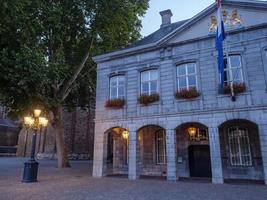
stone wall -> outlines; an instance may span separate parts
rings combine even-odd
[[[4,126],[0,126],[0,146],[16,146],[18,141],[19,128],[9,127]]]
[[[63,123],[65,134],[66,149],[68,153],[70,159],[92,159],[93,154],[94,128],[94,109],[92,108],[87,111],[78,108],[71,112],[64,110],[63,113]],[[43,158],[54,159],[56,158],[56,146],[55,135],[51,126],[48,126],[48,128],[38,133],[37,138],[37,145],[36,147],[37,157],[41,159]],[[18,147],[17,154],[19,156],[29,156],[31,151],[31,147],[32,133],[25,130],[22,130],[19,135]]]

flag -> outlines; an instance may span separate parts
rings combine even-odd
[[[225,38],[225,36],[224,23],[222,19],[221,4],[221,0],[216,0],[218,9],[217,10],[217,25],[216,42],[216,48],[218,52],[218,65],[219,69],[220,81],[221,90],[223,90],[224,82],[224,66],[225,68],[224,59],[223,46],[223,42]]]

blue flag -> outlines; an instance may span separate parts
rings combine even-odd
[[[221,5],[221,1],[219,0],[217,0],[217,4],[218,8],[217,13],[217,20],[218,26],[217,25],[216,43],[216,48],[218,52],[218,63],[220,78],[220,88],[222,92],[224,85],[224,70],[225,66],[224,61],[223,44],[225,37],[224,23],[222,19]]]

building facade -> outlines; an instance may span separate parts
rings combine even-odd
[[[215,3],[190,19],[171,24],[171,10],[161,11],[162,23],[160,29],[141,40],[123,49],[95,57],[94,60],[98,63],[94,152],[93,177],[100,177],[113,174],[127,175],[132,181],[142,176],[162,176],[169,180],[176,180],[193,177],[210,177],[213,183],[222,183],[226,181],[235,179],[261,181],[267,183],[267,9],[267,2],[242,0],[223,0],[222,14],[227,34],[224,44],[225,59],[224,82],[223,90],[219,89],[219,77],[215,39],[217,24],[216,14],[217,8]],[[230,97],[233,91],[235,98]]]

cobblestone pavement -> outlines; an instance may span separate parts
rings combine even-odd
[[[21,179],[23,163],[26,159],[18,158],[0,158],[0,200],[175,200],[238,200],[267,200],[267,186],[248,184],[231,184],[215,185],[210,183],[188,182],[181,181],[175,182],[169,182],[162,180],[143,179],[136,181],[130,181],[125,178],[118,178],[112,177],[98,179],[90,177],[92,165],[89,161],[75,161],[71,162],[72,168],[66,169],[56,169],[56,161],[40,161],[38,179],[38,183],[21,183]]]

